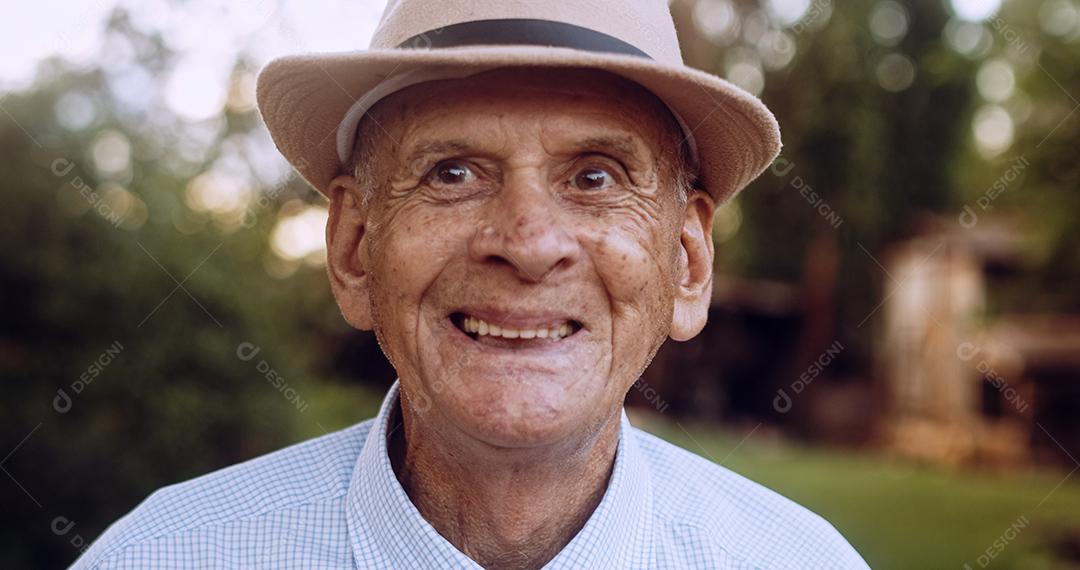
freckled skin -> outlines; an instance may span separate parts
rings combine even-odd
[[[395,187],[405,190],[375,202],[369,223],[374,322],[384,346],[401,375],[405,391],[426,396],[450,421],[483,441],[509,446],[551,443],[608,418],[666,335],[671,313],[675,258],[668,244],[678,240],[681,217],[660,214],[677,208],[671,188],[660,188],[656,161],[630,173],[628,184],[600,199],[554,188],[574,157],[553,156],[599,127],[623,129],[655,144],[664,136],[660,121],[627,120],[626,116],[661,116],[645,102],[601,95],[555,94],[546,89],[506,88],[502,81],[485,89],[486,98],[449,85],[401,94],[402,121],[384,126],[406,148],[415,137],[457,137],[465,124],[476,131],[478,140],[491,141],[482,151],[490,154],[489,176],[464,190],[419,185],[421,176],[440,155],[419,164],[394,165],[394,156],[381,161]],[[469,355],[440,339],[450,326],[445,316],[457,306],[474,302],[492,303],[522,311],[552,307],[570,313],[587,326],[587,341],[576,352],[539,362]],[[392,267],[416,285],[402,288],[400,279],[381,283]],[[523,265],[539,258],[526,268],[491,261],[490,257],[513,258]],[[488,109],[501,101],[507,110],[492,117]],[[660,149],[643,145],[643,156],[659,155]]]
[[[623,397],[675,326],[686,339],[703,326],[711,273],[712,244],[708,229],[714,204],[704,192],[694,191],[688,203],[679,203],[673,187],[672,153],[681,138],[662,104],[638,85],[597,71],[501,69],[465,79],[421,84],[387,98],[373,110],[376,136],[385,137],[376,147],[375,193],[365,207],[351,178],[342,176],[331,186],[331,220],[328,229],[331,282],[345,316],[356,326],[373,329],[400,377],[404,426],[399,475],[417,507],[447,539],[479,561],[507,567],[539,567],[569,541],[601,498],[613,457]],[[473,306],[495,307],[512,315],[554,311],[580,322],[582,329],[544,353],[481,349],[455,328],[448,315]],[[576,175],[593,168],[608,173],[601,188],[582,187]],[[447,160],[466,169],[470,175],[446,181],[434,175]],[[617,149],[586,146],[582,142],[603,136],[626,141]],[[426,143],[461,141],[452,149],[416,154]]]

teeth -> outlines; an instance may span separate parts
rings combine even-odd
[[[569,336],[572,331],[570,323],[565,322],[550,328],[520,329],[507,328],[498,326],[473,317],[464,317],[462,328],[468,333],[474,333],[480,336],[500,337],[510,339],[528,339],[539,338],[543,339],[550,338],[558,340]]]

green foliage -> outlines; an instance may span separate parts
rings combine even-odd
[[[59,95],[73,91],[107,94],[101,75],[62,71],[24,96],[6,96],[3,107],[20,121],[0,125],[0,175],[5,180],[0,203],[6,222],[0,226],[0,293],[4,317],[0,322],[0,372],[4,389],[4,411],[0,418],[0,450],[15,452],[2,463],[13,479],[0,486],[7,513],[0,525],[0,567],[56,567],[74,560],[80,541],[88,542],[158,487],[203,474],[364,419],[377,400],[368,392],[321,377],[348,331],[331,300],[323,272],[301,269],[289,279],[272,278],[263,265],[269,254],[268,238],[279,203],[305,191],[295,178],[260,214],[253,228],[225,228],[204,219],[205,230],[189,234],[177,230],[177,216],[192,215],[180,198],[191,174],[176,174],[161,157],[138,159],[147,133],[137,121],[124,120],[107,96],[99,99],[105,110],[92,129],[65,133],[53,118]],[[149,214],[141,227],[115,226],[78,191],[84,182],[100,199],[106,191],[91,166],[92,138],[103,129],[113,129],[135,142],[134,178],[128,189],[148,205]],[[216,149],[230,135],[256,126],[253,121],[234,120],[212,145]],[[291,402],[265,371],[271,367],[299,399]],[[236,350],[245,341],[259,347],[259,354],[245,362]],[[62,536],[53,530],[57,516],[75,525]],[[333,414],[311,410],[318,405],[336,404]]]
[[[1003,13],[983,24],[992,45],[986,53],[968,56],[955,52],[944,38],[949,14],[945,2],[927,0],[904,4],[909,16],[908,31],[898,45],[887,47],[876,41],[867,22],[878,0],[861,0],[833,5],[832,16],[823,31],[795,34],[797,53],[789,66],[768,76],[762,98],[776,114],[784,137],[783,166],[767,171],[737,199],[745,222],[733,239],[718,246],[718,264],[727,272],[796,282],[811,259],[806,247],[824,235],[840,249],[839,295],[844,299],[839,319],[850,337],[864,333],[853,330],[881,299],[883,275],[863,250],[877,253],[890,243],[916,232],[928,214],[955,221],[966,204],[974,204],[1020,156],[1032,165],[980,215],[1019,221],[1019,231],[1030,237],[1023,258],[1023,275],[993,307],[1017,311],[1077,311],[1080,299],[1074,287],[1062,287],[1080,277],[1080,227],[1073,218],[1080,209],[1080,149],[1075,145],[1080,129],[1080,42],[1048,36],[1039,29],[1039,1],[1005,3]],[[986,61],[997,58],[1009,62],[1016,70],[1018,96],[1003,104],[1011,110],[1031,104],[1030,117],[1017,112],[1015,144],[1001,155],[987,160],[975,152],[971,123],[977,109],[986,103],[976,88],[977,73]],[[893,93],[880,86],[876,68],[888,54],[903,54],[914,63],[916,76],[909,88]],[[842,217],[836,228],[798,192],[796,176]],[[722,73],[726,51],[717,47],[715,71]]]

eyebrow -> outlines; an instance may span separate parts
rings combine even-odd
[[[461,139],[452,139],[448,140],[425,141],[412,146],[405,157],[405,163],[409,164],[429,156],[449,155],[465,153],[473,149],[473,145]]]
[[[579,152],[590,152],[602,154],[612,154],[617,159],[624,161],[632,168],[652,169],[659,157],[652,152],[646,144],[638,144],[638,139],[628,135],[614,134],[589,137],[575,144]]]
[[[614,135],[616,136],[599,136],[586,138],[577,145],[585,150],[604,151],[613,151],[620,154],[632,157],[640,157],[639,147],[630,136]]]

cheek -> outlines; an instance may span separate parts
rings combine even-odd
[[[661,231],[644,231],[636,226],[629,230],[624,226],[607,229],[591,241],[592,260],[606,291],[610,304],[612,379],[621,379],[621,384],[611,386],[620,399],[643,371],[657,350],[669,334],[673,307],[673,285],[665,265],[669,261],[671,254]]]
[[[395,350],[400,349],[402,341],[415,335],[415,328],[425,293],[455,255],[459,255],[464,242],[456,237],[456,233],[461,233],[460,225],[451,223],[449,217],[437,212],[408,211],[403,209],[395,214],[389,222],[371,228],[371,238],[368,249],[371,261],[372,310],[377,330]]]
[[[592,260],[608,294],[611,304],[614,348],[618,350],[622,344],[652,343],[652,336],[665,337],[670,324],[674,285],[671,276],[671,248],[668,243],[671,239],[659,228],[642,228],[635,225],[622,225],[602,230],[591,242]],[[637,345],[632,350],[641,350]]]

